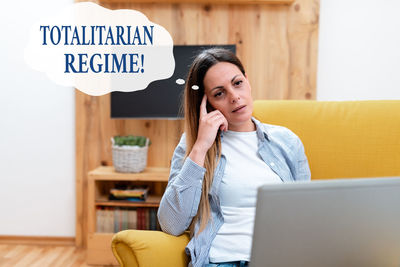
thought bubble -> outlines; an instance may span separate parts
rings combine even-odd
[[[167,30],[161,26],[152,22],[141,12],[134,10],[110,10],[90,2],[83,2],[73,4],[58,14],[41,20],[32,26],[28,43],[25,52],[25,61],[34,69],[46,73],[49,78],[58,84],[66,86],[72,86],[89,95],[103,95],[113,91],[131,92],[145,89],[152,81],[166,79],[172,76],[175,68],[175,62],[173,54],[173,41]]]
[[[185,84],[185,80],[184,80],[180,78],[176,80],[176,83],[180,85],[181,85]]]
[[[199,86],[197,85],[193,85],[191,88],[194,90],[198,90],[199,88]]]

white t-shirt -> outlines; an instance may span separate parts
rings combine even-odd
[[[226,158],[225,172],[220,185],[218,194],[224,219],[224,223],[221,227],[212,243],[209,254],[209,260],[214,263],[244,260],[250,261],[252,239],[255,211],[257,188],[262,185],[270,183],[281,183],[282,181],[278,175],[273,172],[257,153],[258,145],[258,140],[256,131],[250,132],[238,132],[228,131],[223,134],[222,151]]]

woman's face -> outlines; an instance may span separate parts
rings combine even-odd
[[[251,87],[247,79],[236,65],[226,62],[219,62],[211,67],[206,73],[203,83],[208,102],[214,109],[218,109],[226,118],[229,124],[228,129],[234,131],[253,131],[255,127],[252,122],[251,119],[253,108],[253,102],[251,94]]]

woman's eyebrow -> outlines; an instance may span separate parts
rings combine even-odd
[[[218,86],[213,88],[209,91],[212,92],[212,91],[217,89],[221,89],[224,87],[222,86]]]
[[[209,91],[211,92],[216,89],[220,89],[224,87],[222,86],[217,86],[213,88]],[[237,78],[235,77],[240,76],[240,74],[235,75],[231,80],[231,83],[233,83],[233,81]]]
[[[233,83],[233,82],[237,76],[240,76],[240,74],[235,75],[231,80],[231,83]]]

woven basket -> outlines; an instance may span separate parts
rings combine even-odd
[[[140,172],[144,170],[147,164],[147,156],[149,140],[147,137],[145,147],[133,146],[118,146],[114,144],[114,140],[115,139],[111,138],[112,146],[112,155],[113,163],[114,167],[117,172],[128,173],[135,173]]]

